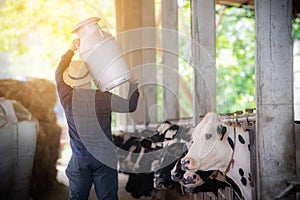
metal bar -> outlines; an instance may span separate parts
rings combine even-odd
[[[277,195],[276,194],[275,199],[280,199],[284,197],[288,194],[293,190],[295,186],[291,184],[289,185],[281,192]]]
[[[222,121],[224,121],[226,123],[235,123],[240,124],[245,123],[256,122],[256,117],[253,115],[245,115],[245,116],[229,117],[223,118]]]

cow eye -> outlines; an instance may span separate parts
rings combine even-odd
[[[212,134],[208,133],[206,134],[205,135],[205,139],[207,140],[211,138],[212,136]]]

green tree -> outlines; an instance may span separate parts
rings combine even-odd
[[[32,65],[39,64],[34,62],[35,59],[48,61],[40,64],[41,65],[48,65],[55,69],[62,53],[68,48],[72,38],[78,37],[71,33],[72,27],[81,21],[89,17],[96,16],[102,18],[99,25],[103,24],[111,28],[110,31],[114,30],[113,24],[115,24],[114,19],[114,1],[84,0],[85,1],[67,0],[7,0],[2,6],[0,10],[0,25],[1,29],[0,46],[0,51],[8,53],[11,57],[11,61],[17,59],[22,55],[33,56],[28,52],[32,52],[34,48],[39,48],[32,53],[35,54],[32,58]],[[28,71],[32,70],[32,66],[23,66],[28,67]],[[13,62],[11,67],[15,67]]]
[[[34,67],[43,69],[45,65],[53,69],[56,67],[61,55],[69,46],[71,39],[78,36],[70,33],[73,26],[82,20],[92,16],[98,16],[102,18],[99,25],[106,25],[111,33],[115,34],[115,29],[114,0],[108,0],[101,1],[97,0],[86,0],[82,1],[70,0],[7,0],[1,5],[0,14],[0,52],[4,52],[10,56],[12,72],[19,65],[28,71],[32,71]],[[248,107],[255,107],[255,79],[254,75],[255,65],[255,23],[254,10],[248,7],[239,8],[233,7],[226,8],[224,13],[221,14],[225,6],[217,6],[217,20],[222,15],[222,19],[217,27],[216,34],[216,63],[218,72],[217,83],[217,112],[232,112],[236,110],[242,110]],[[190,1],[184,0],[179,13],[179,32],[185,34],[190,34]],[[187,86],[189,91],[192,91],[192,70],[187,61],[180,58],[179,72],[182,76]],[[188,113],[192,112],[190,101],[180,89],[180,100]],[[300,38],[300,19],[296,17],[293,21],[293,38]],[[179,40],[179,53],[184,59],[187,47],[184,40]],[[24,66],[17,62],[21,57],[25,57],[30,61],[29,65]],[[158,87],[158,93],[162,92]],[[158,95],[160,99],[163,95]]]
[[[238,8],[232,7],[226,9],[221,22],[217,28],[216,33],[216,53],[217,61],[216,63],[218,72],[217,85],[217,110],[219,113],[228,112],[233,112],[237,110],[243,110],[250,107],[255,107],[255,82],[254,78],[255,62],[255,23],[254,10],[249,8]],[[219,13],[225,7],[221,6],[216,8]]]

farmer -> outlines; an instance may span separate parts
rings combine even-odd
[[[92,184],[94,184],[97,197],[102,200],[118,200],[118,186],[117,159],[112,141],[111,126],[111,113],[114,112],[128,113],[136,110],[139,94],[136,81],[134,77],[130,81],[129,91],[127,100],[109,92],[102,92],[91,87],[91,83],[93,79],[83,61],[71,61],[80,42],[80,39],[75,39],[66,53],[62,56],[55,75],[57,89],[60,100],[64,110],[68,125],[72,155],[66,170],[66,174],[69,180],[70,199],[88,199]]]

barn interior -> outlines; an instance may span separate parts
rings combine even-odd
[[[228,8],[238,8],[246,10],[246,15],[255,13],[256,32],[255,67],[255,85],[256,95],[253,100],[255,107],[243,107],[242,111],[219,113],[227,123],[245,124],[252,132],[251,168],[253,175],[252,199],[300,199],[299,183],[300,177],[300,63],[299,55],[300,49],[300,41],[292,38],[292,22],[299,18],[300,6],[299,1],[247,0],[204,0],[200,1],[192,0],[183,1],[189,12],[180,14],[190,16],[186,33],[177,27],[180,22],[178,7],[181,1],[167,0],[115,0],[115,34],[119,45],[125,52],[124,57],[129,66],[134,69],[139,79],[141,95],[137,110],[131,114],[119,114],[113,115],[115,123],[114,135],[129,133],[134,136],[145,137],[153,134],[165,120],[183,127],[195,127],[208,112],[216,112],[217,102],[223,99],[217,98],[216,56],[216,27],[222,23],[222,18]],[[71,154],[67,125],[58,98],[54,81],[43,78],[20,79],[16,77],[6,78],[7,71],[3,70],[0,82],[1,112],[0,125],[1,137],[0,144],[1,170],[0,183],[1,193],[5,190],[7,199],[68,199],[68,181],[64,172]],[[153,199],[240,199],[231,187],[217,191],[218,197],[211,192],[192,192],[179,185],[158,189],[151,185],[151,192],[139,195],[126,189],[129,174],[120,172],[119,177],[119,200]],[[125,83],[117,87],[116,92],[122,96],[127,94],[129,84]],[[179,59],[190,68],[189,75],[181,74]],[[188,103],[188,108],[182,107],[182,95]],[[141,190],[142,183],[135,182],[136,191]],[[89,199],[97,199],[93,187]],[[179,49],[178,41],[186,44],[184,49]],[[182,78],[193,75],[192,81]],[[0,7],[10,2],[6,0]],[[159,95],[163,96],[158,104]],[[221,97],[225,98],[225,92]]]

